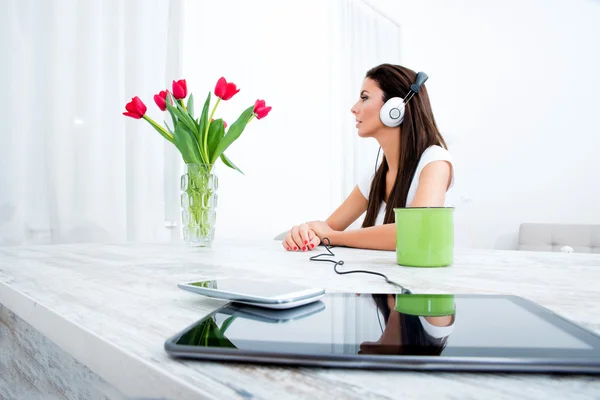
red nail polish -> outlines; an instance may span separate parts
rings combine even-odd
[[[304,244],[308,244],[308,241],[306,240],[305,239]]]
[[[292,249],[289,247],[287,247],[288,252],[290,250]]]
[[[295,252],[297,249],[297,247],[295,245],[294,248]]]
[[[303,251],[306,251],[306,247],[304,245],[302,248]]]
[[[312,247],[310,248],[314,248],[315,247],[314,244],[309,245]]]

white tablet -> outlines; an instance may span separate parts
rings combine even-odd
[[[234,301],[239,303],[255,305],[268,308],[288,308],[295,307],[317,301],[324,296],[325,290],[321,288],[316,288],[294,284],[281,282],[267,282],[236,278],[223,278],[214,280],[185,282],[178,284],[178,287],[184,290],[210,297]]]

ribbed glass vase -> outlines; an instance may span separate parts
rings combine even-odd
[[[215,233],[217,199],[218,179],[214,172],[214,164],[186,164],[186,171],[181,177],[181,196],[182,218],[183,233],[184,241],[191,246],[204,247],[210,247],[214,239]]]

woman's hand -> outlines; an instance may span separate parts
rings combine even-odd
[[[302,251],[311,250],[320,244],[321,240],[314,230],[310,229],[308,224],[301,224],[293,227],[283,241],[282,244],[285,249],[289,251]]]
[[[322,239],[329,236],[333,233],[338,232],[333,229],[324,221],[312,221],[307,223],[308,227],[313,231],[314,231],[317,236]]]

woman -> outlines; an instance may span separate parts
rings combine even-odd
[[[400,126],[392,127],[385,125],[380,118],[380,111],[387,100],[396,97],[406,98],[418,75],[414,71],[398,65],[382,64],[368,71],[362,85],[359,101],[350,109],[357,122],[358,135],[363,138],[376,138],[384,154],[382,162],[375,173],[369,171],[340,206],[324,221],[312,221],[293,227],[281,244],[289,251],[304,251],[313,249],[326,237],[332,245],[381,250],[396,250],[396,234],[394,208],[413,207],[440,207],[445,205],[445,194],[453,184],[453,171],[451,155],[436,125],[425,86],[406,103],[403,121]],[[366,216],[360,229],[345,230],[365,212]]]
[[[374,342],[364,342],[360,344],[359,354],[393,354],[416,355],[440,355],[446,347],[448,338],[455,322],[455,314],[433,317],[422,317],[401,313],[395,310],[396,294],[371,294],[378,311],[384,316],[384,326],[380,338]]]

